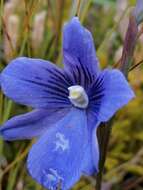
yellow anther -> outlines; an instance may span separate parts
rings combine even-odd
[[[75,91],[71,91],[70,96],[75,99],[80,97],[81,93],[80,95],[80,92]]]

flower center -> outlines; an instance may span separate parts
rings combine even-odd
[[[69,98],[72,104],[76,107],[81,108],[85,108],[87,107],[89,102],[88,97],[83,87],[79,85],[73,85],[75,86],[71,86],[68,88],[69,92]]]

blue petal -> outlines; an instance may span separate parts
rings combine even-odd
[[[123,74],[118,70],[112,70],[106,69],[101,73],[99,77],[90,90],[89,94],[90,98],[90,108],[93,110],[98,121],[106,122],[107,121],[114,115],[117,110],[121,108],[129,102],[135,96],[133,91],[129,85]]]
[[[64,118],[58,123],[47,131],[36,144],[34,144],[29,154],[28,159],[28,169],[32,177],[36,180],[42,185],[46,188],[55,190],[57,185],[61,183],[61,189],[66,190],[70,188],[74,183],[78,181],[81,175],[81,170],[83,165],[82,160],[83,162],[83,157],[87,143],[87,120],[85,112],[82,110],[73,108],[68,114],[65,118]]]
[[[35,137],[43,134],[46,130],[65,116],[69,110],[70,109],[66,108],[64,109],[59,109],[61,110],[56,109],[52,109],[48,110],[43,109],[35,110],[29,113],[14,117],[6,122],[1,128],[0,126],[0,134],[4,139],[5,140],[12,141],[10,140],[26,139],[30,139],[33,137]]]
[[[55,108],[60,107],[67,107],[71,104],[70,103],[68,99],[68,90],[67,88],[72,85],[71,84],[66,75],[64,75],[62,70],[58,68],[53,64],[47,61],[42,60],[38,59],[34,59],[23,57],[14,60],[5,68],[1,75],[1,83],[2,89],[7,96],[11,98],[15,101],[22,104],[27,105],[29,105],[35,108],[47,108],[51,107]]]
[[[85,77],[85,79],[87,75],[89,79],[88,72],[89,72],[91,76],[92,80],[95,75],[96,77],[99,72],[99,67],[98,62],[95,51],[94,44],[91,33],[86,29],[82,26],[78,19],[78,17],[74,17],[69,23],[64,26],[63,35],[63,51],[64,61],[65,67],[71,71],[71,73],[77,73],[80,71],[83,75],[85,71],[87,73]]]
[[[88,117],[87,123],[88,121],[88,133],[89,131],[88,135],[89,139],[88,137],[88,144],[87,148],[85,152],[85,157],[84,157],[85,159],[83,163],[84,167],[83,165],[83,174],[86,175],[92,175],[98,172],[99,156],[99,149],[97,136],[96,131],[97,133],[97,127],[99,126],[99,122],[96,119],[94,115],[91,111],[88,111],[88,115],[87,119]]]

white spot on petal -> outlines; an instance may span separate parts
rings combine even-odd
[[[53,150],[56,151],[59,149],[62,149],[60,150],[64,151],[68,149],[69,149],[69,140],[65,138],[64,134],[58,132],[57,134],[56,132],[56,139],[57,139],[55,143],[56,145],[55,149]]]
[[[57,170],[51,168],[48,170],[52,173],[50,174],[53,174],[53,177],[54,175],[56,179],[63,180],[63,178],[58,174]]]
[[[51,168],[47,171],[45,170],[43,171],[44,177],[44,184],[48,186],[50,189],[50,190],[54,190],[57,186],[58,188],[59,183],[60,185],[64,179],[64,178],[59,175],[57,171],[57,170]]]

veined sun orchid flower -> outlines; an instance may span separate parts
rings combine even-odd
[[[64,68],[62,69],[48,61],[23,57],[18,58],[12,61],[3,71],[0,78],[2,90],[4,94],[16,102],[25,105],[35,108],[35,110],[29,113],[15,117],[9,120],[1,127],[0,132],[3,138],[9,141],[19,139],[30,139],[34,137],[38,137],[37,141],[32,147],[28,156],[27,165],[29,172],[34,179],[43,186],[51,190],[56,190],[57,186],[60,184],[62,190],[66,190],[70,188],[79,180],[82,175],[91,175],[98,172],[99,151],[96,130],[100,123],[108,121],[116,111],[129,102],[135,96],[124,76],[119,70],[111,69],[100,70],[98,60],[95,52],[93,40],[90,32],[81,25],[78,18],[74,16],[71,21],[64,26],[63,33],[63,56]]]

